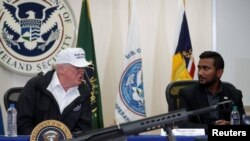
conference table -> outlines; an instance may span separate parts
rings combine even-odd
[[[127,137],[127,141],[168,141],[168,138],[166,136],[154,135],[140,135],[136,136],[129,136]],[[202,141],[207,140],[207,137],[205,136],[176,136],[176,141],[199,141],[200,138]],[[0,136],[0,141],[29,141],[29,136],[23,136],[11,137],[7,137],[3,135]],[[113,139],[111,140],[115,141],[117,140]]]

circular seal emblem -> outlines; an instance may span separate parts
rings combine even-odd
[[[143,89],[142,72],[142,64],[141,59],[138,59],[136,60],[127,66],[127,67],[123,73],[119,86],[119,90],[120,96],[123,102],[129,110],[130,110],[136,114],[141,116],[145,116],[145,108],[144,93]]]
[[[76,29],[74,16],[70,8],[67,3],[63,0],[2,0],[0,3],[0,63],[6,68],[12,71],[23,74],[32,75],[37,73],[43,70],[51,69],[51,67],[55,61],[55,57],[60,50],[64,48],[71,47],[75,44]]]
[[[54,120],[46,120],[37,125],[33,130],[30,137],[30,141],[58,141],[67,139],[71,139],[72,137],[72,135],[69,129],[62,123],[58,121]]]

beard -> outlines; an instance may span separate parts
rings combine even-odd
[[[208,81],[205,83],[200,83],[199,81],[199,84],[203,87],[209,87],[216,83],[217,79],[215,76],[212,80]]]

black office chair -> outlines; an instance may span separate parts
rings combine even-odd
[[[181,81],[174,81],[169,83],[167,87],[165,92],[168,105],[168,109],[169,113],[171,111],[178,110],[179,108],[179,94],[178,96],[180,88],[186,87],[192,85],[199,82],[197,81],[199,80],[183,80]],[[223,80],[223,83],[232,87],[236,87],[235,86],[228,82],[224,82]]]
[[[1,109],[1,105],[0,108],[0,135],[4,135],[4,129],[3,118]]]
[[[10,103],[12,103],[16,105],[18,98],[23,88],[24,87],[13,87],[9,89],[5,92],[4,97],[4,101],[5,109],[7,110],[9,107]]]
[[[178,110],[179,108],[179,95],[178,95],[180,88],[181,88],[192,85],[196,83],[198,83],[198,81],[196,80],[184,80],[180,81],[175,81],[171,82],[168,84],[165,92],[168,105],[168,109],[169,113],[171,111]]]

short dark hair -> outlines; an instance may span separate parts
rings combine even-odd
[[[204,52],[200,54],[199,58],[201,59],[208,58],[213,58],[214,60],[214,65],[217,70],[220,69],[224,69],[224,61],[221,55],[218,53],[214,51],[204,51]]]

